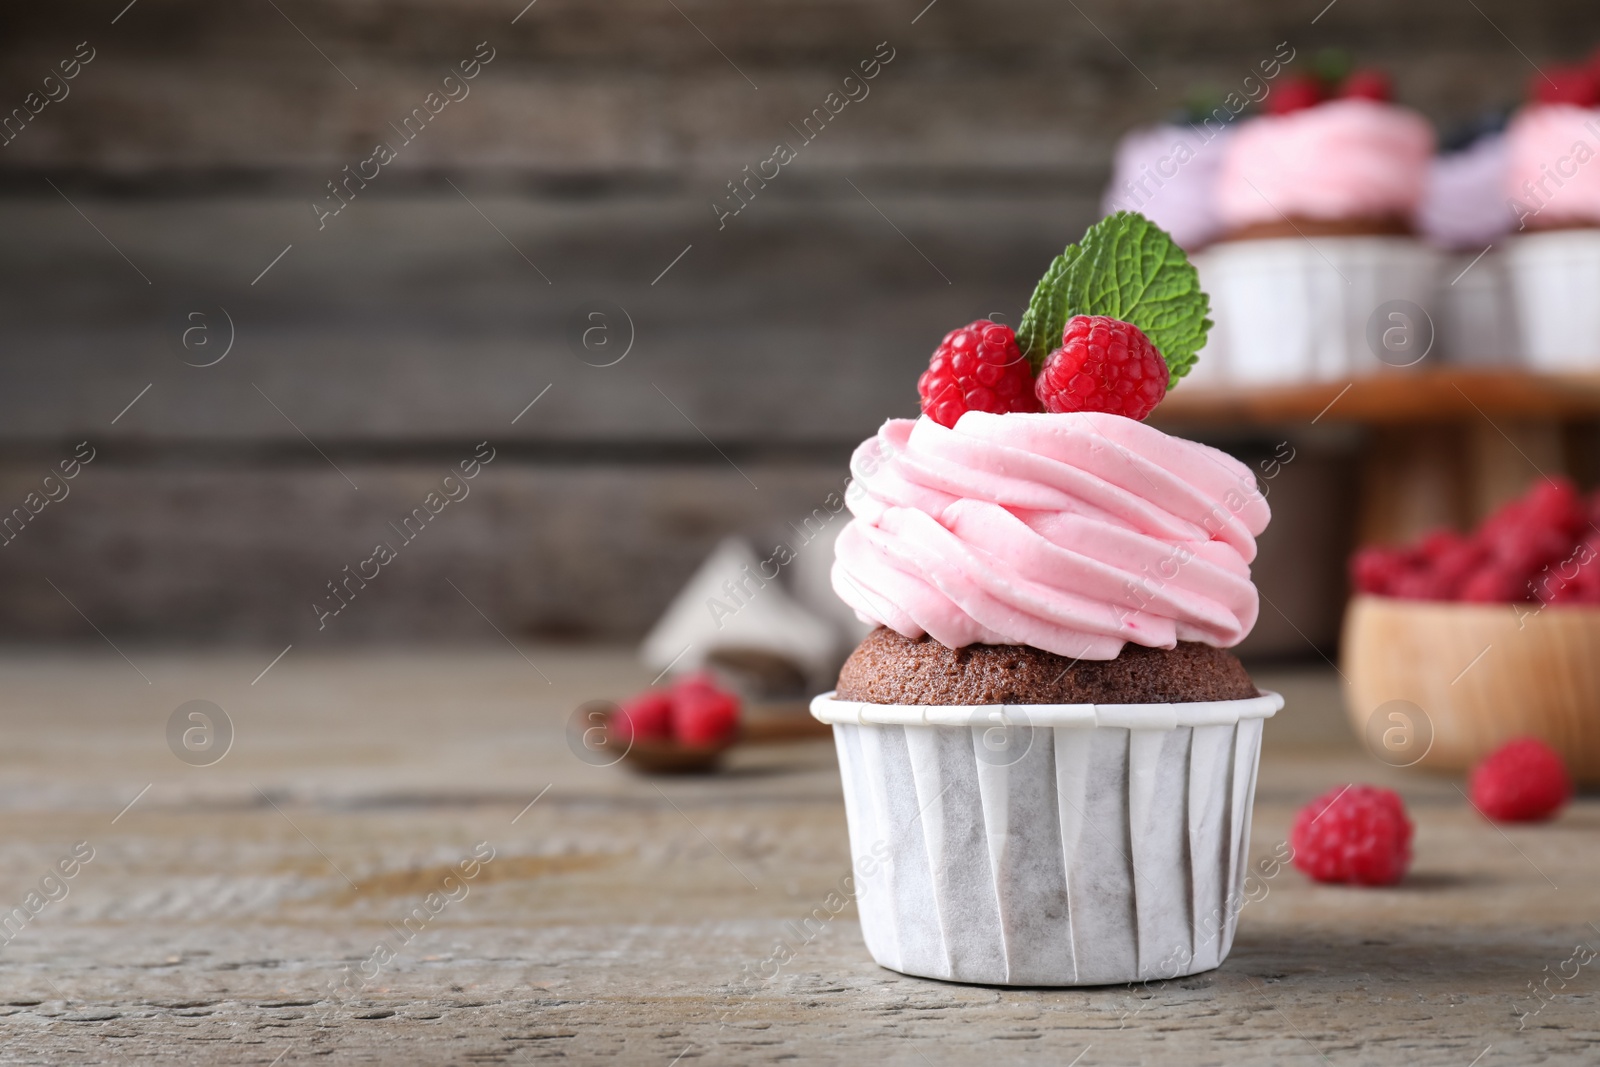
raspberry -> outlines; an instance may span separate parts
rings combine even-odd
[[[1593,107],[1600,99],[1600,78],[1595,70],[1577,66],[1547,66],[1543,72],[1532,76],[1529,85],[1529,96],[1542,104],[1569,104],[1581,107]]]
[[[1377,595],[1395,595],[1395,589],[1410,571],[1404,550],[1381,546],[1369,546],[1358,551],[1351,560],[1351,573],[1352,583],[1358,592]]]
[[[665,740],[671,736],[672,701],[668,693],[658,690],[650,690],[639,694],[622,703],[609,720],[608,732],[621,742],[639,740]]]
[[[1389,790],[1367,785],[1352,785],[1331,791],[1309,803],[1298,812],[1291,833],[1294,865],[1316,881],[1374,886],[1394,885],[1401,880],[1411,859],[1410,844],[1413,830],[1399,795]]]
[[[1485,603],[1510,603],[1524,600],[1528,591],[1528,580],[1523,572],[1496,564],[1489,564],[1472,573],[1462,584],[1458,592],[1458,599],[1464,602]]]
[[[1078,315],[1068,320],[1063,333],[1063,345],[1049,355],[1034,387],[1038,398],[1049,412],[1107,412],[1142,421],[1164,397],[1170,372],[1158,351],[1142,331],[1134,325],[1107,317]]]
[[[671,711],[673,734],[680,743],[691,745],[709,745],[731,740],[738,732],[740,707],[738,699],[702,678],[691,678],[675,686],[671,693]]]
[[[1012,328],[982,318],[947,334],[933,355],[928,368],[917,381],[923,413],[942,425],[952,428],[963,413],[970,410],[998,413],[1039,411],[1034,394],[1032,369],[1019,348]]]
[[[1393,88],[1391,79],[1386,72],[1371,68],[1354,71],[1344,82],[1340,88],[1339,95],[1343,98],[1355,98],[1386,102],[1393,100]]]
[[[1578,543],[1570,555],[1541,575],[1534,583],[1535,599],[1550,603],[1600,603],[1600,533],[1595,533]]]
[[[1273,115],[1283,115],[1313,107],[1322,101],[1325,95],[1323,85],[1317,78],[1309,76],[1299,76],[1286,79],[1266,97],[1266,110]]]
[[[1479,602],[1600,603],[1600,499],[1600,492],[1585,501],[1566,478],[1540,480],[1525,495],[1502,506],[1468,536],[1437,530],[1410,547],[1361,549],[1351,560],[1351,577],[1358,592],[1407,598]]]
[[[1473,803],[1491,820],[1509,822],[1541,821],[1552,817],[1571,798],[1573,787],[1560,755],[1544,742],[1532,738],[1521,738],[1507,743],[1482,761],[1471,774],[1470,787]]]

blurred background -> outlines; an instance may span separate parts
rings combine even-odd
[[[1098,217],[1116,143],[1130,128],[1164,119],[1201,84],[1226,92],[1285,40],[1302,56],[1332,45],[1392,73],[1398,97],[1448,132],[1517,103],[1536,64],[1579,54],[1600,37],[1600,9],[1577,0],[1293,3],[1240,0],[1104,3],[835,0],[781,4],[688,0],[387,2],[76,0],[0,11],[0,113],[20,108],[0,153],[0,309],[0,506],[20,506],[62,460],[93,454],[65,495],[32,515],[0,550],[0,636],[15,642],[95,640],[326,644],[484,636],[484,619],[513,637],[562,642],[639,640],[711,550],[734,534],[762,551],[844,485],[848,452],[885,418],[916,413],[915,377],[946,330],[994,312],[1014,322],[1047,261]],[[1259,466],[1289,446],[1257,572],[1268,606],[1246,652],[1265,659],[1332,652],[1374,451],[1409,427],[1325,419],[1304,405],[1242,417],[1223,406],[1176,409],[1163,425],[1220,445]],[[444,474],[491,456],[465,497],[400,532]],[[381,542],[398,551],[336,616],[329,589]],[[879,70],[824,126],[800,127],[864,60]],[[800,147],[776,178],[732,192],[781,142]],[[64,95],[34,109],[47,75],[75,57],[83,64]],[[1580,418],[1555,442],[1578,473],[1591,453]],[[1502,470],[1486,496],[1504,498],[1536,476],[1532,467]],[[1434,436],[1434,454],[1468,454],[1471,442]]]

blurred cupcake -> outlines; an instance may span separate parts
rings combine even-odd
[[[1189,124],[1167,123],[1133,130],[1124,136],[1116,150],[1111,181],[1102,199],[1102,212],[1108,215],[1120,210],[1140,212],[1167,232],[1191,256],[1217,238],[1224,230],[1215,199],[1216,182],[1233,128],[1198,130]]]
[[[1508,163],[1505,190],[1518,233],[1507,248],[1507,263],[1525,357],[1532,366],[1548,370],[1591,370],[1600,364],[1600,257],[1600,109],[1600,62],[1585,68],[1552,68],[1532,81],[1532,102],[1516,115],[1508,132]]]
[[[1169,122],[1130,131],[1120,142],[1115,153],[1112,177],[1102,199],[1102,212],[1108,215],[1118,211],[1138,211],[1167,231],[1187,253],[1201,276],[1201,285],[1205,288],[1209,262],[1203,250],[1222,234],[1223,226],[1217,207],[1215,188],[1227,143],[1235,131],[1211,118],[1216,109],[1197,99],[1186,111]],[[1219,334],[1214,330],[1189,379],[1199,385],[1222,380],[1225,374],[1226,357]]]
[[[1246,382],[1330,380],[1416,362],[1431,347],[1432,327],[1416,314],[1432,303],[1437,256],[1414,235],[1434,146],[1433,130],[1419,114],[1391,104],[1388,77],[1376,71],[1359,71],[1341,80],[1332,99],[1325,81],[1308,77],[1285,85],[1266,100],[1271,113],[1242,125],[1228,145],[1216,186],[1217,206],[1226,233],[1211,255],[1210,285],[1218,324],[1227,336],[1231,376]],[[1372,332],[1368,325],[1381,313],[1384,327]],[[1384,339],[1384,348],[1369,344],[1369,332]],[[1399,320],[1383,309],[1392,303],[1398,309]]]
[[[1423,237],[1445,255],[1438,277],[1439,338],[1441,352],[1453,362],[1474,365],[1516,363],[1519,342],[1502,254],[1505,236],[1516,227],[1516,216],[1507,206],[1505,192],[1509,163],[1509,146],[1503,115],[1474,125],[1467,136],[1433,160],[1428,175],[1427,190],[1416,220]]]

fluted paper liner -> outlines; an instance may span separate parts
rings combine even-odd
[[[1280,695],[1267,693],[1242,701],[1158,705],[894,706],[837,701],[828,693],[813,700],[812,713],[835,728],[864,941],[877,963],[902,973],[970,983],[1059,986],[1110,984],[1194,974],[1219,966],[1231,947],[1242,894],[1262,722],[1283,706]]]
[[[1526,362],[1536,369],[1554,372],[1584,372],[1600,368],[1600,237],[1600,227],[1520,235],[1509,242],[1505,253],[1521,336],[1521,345]]]
[[[1369,340],[1369,324],[1381,305],[1400,300],[1421,307],[1434,319],[1439,254],[1412,238],[1363,236],[1330,236],[1305,239],[1294,237],[1221,242],[1208,251],[1206,280],[1219,348],[1225,352],[1228,380],[1242,384],[1289,384],[1306,381],[1340,381],[1358,375],[1391,371],[1410,359],[1397,356],[1381,361]],[[1414,323],[1419,339],[1427,327]]]

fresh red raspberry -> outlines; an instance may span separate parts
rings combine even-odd
[[[1374,886],[1394,885],[1402,879],[1411,859],[1410,845],[1413,829],[1398,793],[1372,786],[1352,785],[1326,793],[1299,810],[1290,833],[1294,865],[1316,881]]]
[[[1271,91],[1265,99],[1266,110],[1272,115],[1283,115],[1310,108],[1322,102],[1325,96],[1323,84],[1315,77],[1302,75],[1287,78]]]
[[[1512,603],[1527,599],[1529,584],[1527,576],[1522,570],[1508,568],[1497,563],[1490,563],[1470,574],[1462,583],[1456,597],[1463,602],[1480,603]]]
[[[1573,787],[1560,755],[1545,743],[1533,738],[1521,738],[1507,743],[1482,761],[1471,774],[1470,789],[1473,802],[1483,814],[1494,821],[1515,822],[1541,821],[1551,817],[1561,809],[1572,795]]]
[[[1350,567],[1352,583],[1358,592],[1375,595],[1396,595],[1395,590],[1410,571],[1404,550],[1383,546],[1368,546],[1357,551],[1352,558]]]
[[[983,318],[947,334],[933,355],[928,368],[917,381],[923,413],[942,425],[952,428],[963,413],[970,410],[998,413],[1039,411],[1034,393],[1032,369],[1020,350],[1012,328]]]
[[[1581,107],[1593,107],[1600,99],[1600,73],[1593,69],[1576,66],[1547,66],[1542,73],[1534,74],[1529,83],[1529,94],[1535,101],[1545,104],[1569,104]]]
[[[731,740],[739,731],[740,705],[737,697],[717,687],[704,678],[695,677],[679,683],[671,690],[671,715],[673,736],[681,743],[691,745],[709,745]]]
[[[1355,71],[1340,86],[1339,97],[1365,99],[1381,102],[1390,102],[1393,98],[1393,85],[1390,76],[1382,70],[1368,68]]]
[[[620,742],[629,742],[635,740],[664,740],[670,738],[672,731],[672,700],[668,693],[658,690],[647,690],[622,703],[608,721],[608,732]]]
[[[1034,387],[1038,398],[1048,412],[1107,412],[1142,421],[1165,396],[1169,375],[1168,368],[1157,349],[1137,326],[1108,317],[1079,315],[1069,319],[1063,332],[1063,345],[1048,356]]]
[[[1535,599],[1552,604],[1595,603],[1600,602],[1600,533],[1593,533],[1576,545],[1569,556],[1545,572],[1534,584]]]

